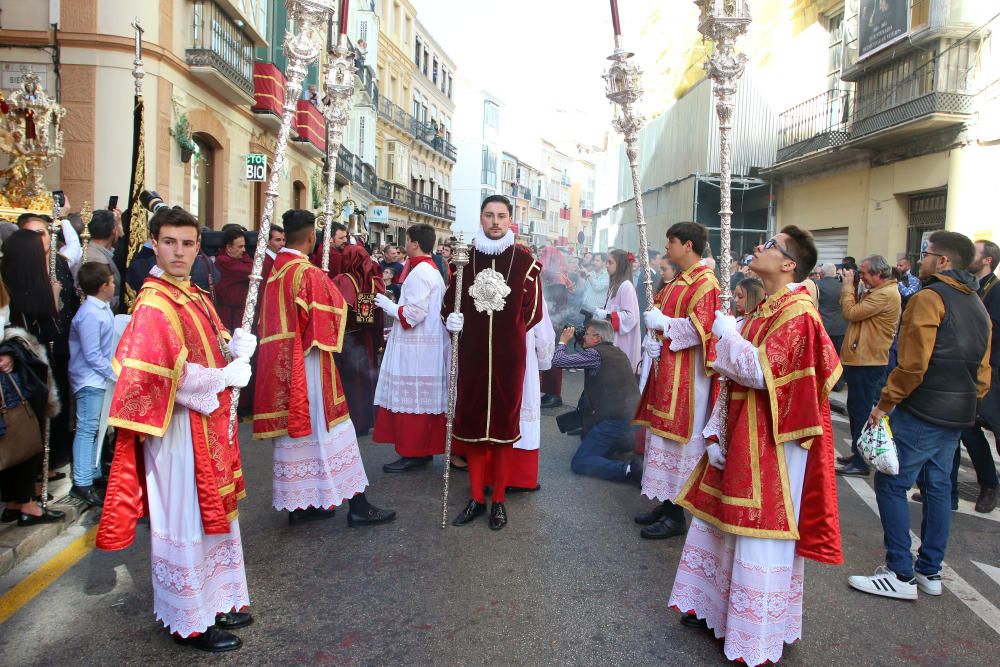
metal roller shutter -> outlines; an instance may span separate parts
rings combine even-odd
[[[811,230],[815,240],[818,254],[817,268],[828,261],[837,264],[847,255],[848,239],[848,228],[834,228],[821,230]]]

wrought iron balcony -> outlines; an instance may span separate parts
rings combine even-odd
[[[239,105],[254,103],[254,43],[250,36],[213,0],[194,0],[192,7],[193,24],[191,46],[185,51],[186,61],[192,73],[228,101]]]
[[[415,211],[422,212],[440,218],[452,221],[455,221],[455,207],[444,202],[422,194],[410,191],[410,208]]]
[[[377,104],[379,116],[385,120],[395,125],[400,129],[412,136],[414,135],[414,125],[415,119],[401,108],[383,96],[379,96]]]
[[[541,211],[545,211],[546,207],[546,199],[539,197],[533,197],[531,200],[531,207]]]
[[[457,158],[457,152],[453,144],[452,144],[445,139],[440,128],[436,132],[433,125],[428,125],[412,117],[412,134],[421,141],[454,162]]]
[[[338,158],[336,164],[336,172],[348,181],[366,190],[370,195],[375,196],[377,191],[377,179],[374,167],[366,163],[359,157],[355,155],[341,144],[338,151]]]
[[[848,124],[850,109],[850,91],[833,89],[799,104],[782,113],[779,117],[779,140],[776,161],[780,162],[792,159],[819,150],[842,145],[849,139]]]

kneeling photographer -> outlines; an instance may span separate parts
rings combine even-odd
[[[585,370],[585,384],[578,411],[582,424],[582,441],[571,462],[571,468],[574,473],[614,481],[632,481],[638,484],[642,475],[641,458],[628,462],[608,458],[611,454],[631,452],[634,444],[634,427],[630,424],[640,397],[629,358],[613,344],[614,332],[609,322],[602,320],[592,320],[587,323],[582,339],[583,352],[569,354],[565,347],[574,338],[575,328],[571,326],[564,328],[552,360],[552,368],[580,368]]]

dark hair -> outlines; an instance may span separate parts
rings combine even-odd
[[[92,240],[103,240],[112,238],[116,226],[113,212],[106,209],[100,209],[94,212],[88,227]]]
[[[787,251],[795,258],[794,278],[796,282],[801,282],[806,279],[815,267],[818,257],[814,239],[811,233],[796,226],[792,225],[783,228],[780,232],[789,236]]]
[[[843,268],[851,269],[856,271],[858,267],[856,260],[853,256],[845,256],[842,261]]]
[[[631,268],[627,251],[620,249],[616,249],[609,252],[610,257],[614,259],[616,263],[616,269],[614,274],[610,275],[609,296],[615,296],[621,284],[629,280],[631,276]]]
[[[240,228],[237,227],[233,228],[225,229],[223,236],[223,246],[228,246],[234,243],[234,241],[240,238],[245,238],[243,230]]]
[[[304,241],[308,236],[311,230],[315,230],[315,216],[311,211],[300,209],[290,209],[285,212],[282,217],[282,221],[286,237],[286,243],[289,245],[296,245]]]
[[[493,203],[502,203],[507,207],[509,215],[513,216],[513,207],[509,199],[502,195],[492,195],[485,198],[481,204],[480,212],[483,212],[488,204]]]
[[[10,294],[10,304],[12,319],[18,314],[32,319],[56,315],[56,309],[49,276],[46,270],[47,260],[41,235],[33,231],[20,229],[12,234],[4,243],[2,261],[0,261],[0,275]]]
[[[197,232],[197,238],[201,239],[201,228],[196,217],[187,211],[178,207],[161,209],[153,215],[149,222],[149,231],[152,238],[158,240],[161,228],[165,226],[182,227],[193,227]]]
[[[433,251],[436,240],[436,232],[433,226],[425,223],[420,223],[410,226],[406,231],[406,236],[412,241],[417,243],[423,253],[430,253]]]
[[[23,213],[18,216],[16,223],[19,228],[24,226],[23,225],[27,222],[35,219],[43,221],[47,224],[51,224],[51,217],[46,215],[28,212],[27,213]]]
[[[382,270],[385,271],[390,271],[391,275],[392,274],[394,278],[396,274],[396,270],[393,265],[394,264],[385,264],[385,265]]]
[[[269,229],[268,240],[272,239],[272,234],[276,232],[280,232],[280,233],[284,234],[285,232],[284,228],[279,225],[273,224]]]
[[[990,268],[991,272],[995,272],[1000,262],[1000,246],[994,242],[989,240],[981,239],[974,242],[975,243],[983,243],[983,257],[984,259],[988,258],[992,260]],[[1000,340],[995,342],[1000,345]]]
[[[113,274],[109,265],[104,263],[91,261],[81,265],[77,273],[77,280],[80,287],[84,294],[88,296],[96,295],[100,288],[112,278]]]
[[[667,230],[667,239],[676,239],[682,244],[690,241],[692,244],[692,251],[700,257],[703,253],[708,240],[708,233],[706,228],[700,224],[693,222],[679,222],[674,224]]]
[[[746,301],[748,308],[746,315],[753,311],[760,302],[764,299],[765,293],[762,282],[755,278],[743,278],[736,286],[736,288],[742,288],[746,294]]]
[[[950,260],[953,269],[966,270],[975,259],[975,249],[971,240],[961,233],[943,230],[932,233],[928,240],[930,245],[934,246],[935,251],[939,252]]]
[[[343,231],[348,232],[347,227],[343,223],[337,222],[333,222],[330,226],[331,234],[331,238],[336,235],[337,231]]]

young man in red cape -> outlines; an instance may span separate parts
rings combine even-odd
[[[826,564],[842,563],[830,412],[827,395],[842,373],[839,359],[806,288],[800,284],[815,265],[817,255],[812,235],[791,225],[755,250],[751,268],[763,281],[767,298],[739,327],[732,316],[717,312],[713,332],[718,338],[714,370],[730,380],[704,432],[712,442],[676,501],[694,514],[668,604],[683,613],[682,625],[712,629],[717,638],[725,638],[725,657],[752,665],[779,661],[785,644],[801,639],[803,595],[804,557]],[[726,423],[719,424],[721,400],[729,400]],[[725,434],[726,451],[717,443],[720,432]]]
[[[662,502],[650,512],[636,516],[635,521],[644,527],[640,534],[645,539],[663,539],[685,534],[687,529],[683,509],[673,503],[706,449],[702,431],[712,410],[712,366],[715,356],[715,344],[711,331],[719,304],[719,285],[713,271],[699,261],[709,239],[706,228],[694,222],[678,222],[667,231],[667,258],[681,269],[677,276],[656,295],[655,307],[644,314],[647,330],[644,347],[653,364],[633,422],[647,428],[642,477],[642,495]]]
[[[286,244],[278,254],[264,290],[260,332],[259,371],[256,380],[253,428],[254,439],[273,439],[273,507],[278,510],[288,510],[290,524],[300,520],[332,517],[336,505],[349,498],[349,526],[377,524],[393,520],[396,512],[377,508],[368,502],[363,490],[369,485],[334,355],[342,349],[347,325],[347,305],[343,296],[325,273],[310,262],[306,254],[316,242],[315,215],[305,210],[288,210],[283,216]]]
[[[459,348],[457,397],[452,438],[468,461],[472,498],[452,523],[457,526],[465,525],[485,513],[485,488],[487,476],[487,449],[490,455],[490,478],[493,484],[490,529],[500,530],[508,523],[505,502],[507,473],[514,444],[521,439],[520,418],[527,352],[526,332],[542,320],[542,303],[539,265],[526,247],[516,244],[510,228],[513,207],[506,197],[495,195],[485,199],[481,206],[481,217],[469,263],[464,270],[463,294],[456,296],[454,275],[445,296],[443,311],[448,332],[463,332]],[[460,313],[453,313],[456,298],[460,304]]]
[[[249,360],[257,339],[237,328],[231,341],[207,294],[190,281],[191,268],[200,249],[200,225],[195,217],[181,209],[164,209],[150,220],[150,233],[157,263],[143,283],[129,324],[119,344],[112,366],[119,375],[111,406],[109,424],[118,429],[116,449],[96,542],[99,549],[124,549],[134,541],[137,518],[147,514],[150,522],[154,612],[179,642],[211,653],[238,649],[242,641],[227,630],[250,625],[249,601],[237,514],[237,501],[245,496],[238,438],[229,438],[230,387],[245,387],[251,375]]]

